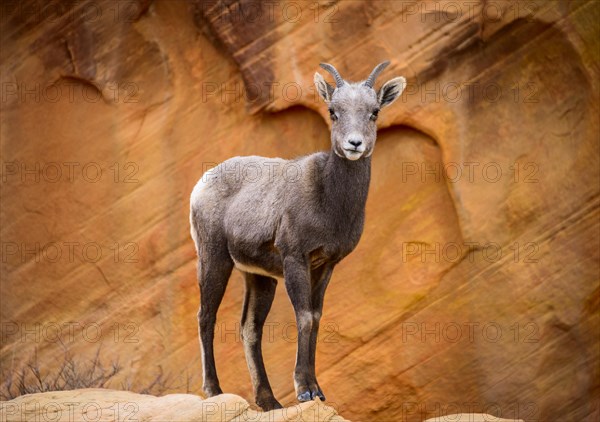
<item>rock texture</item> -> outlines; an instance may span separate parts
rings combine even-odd
[[[349,422],[341,416],[331,407],[318,400],[268,412],[262,412],[251,409],[249,403],[242,398],[232,394],[224,394],[208,399],[189,394],[171,394],[160,397],[123,391],[100,389],[83,389],[68,391],[50,392],[25,395],[6,402],[0,402],[0,420],[5,422],[51,420],[57,422],[79,420],[112,421],[137,421],[141,422],[166,421],[240,422],[244,421],[269,422]],[[426,422],[518,422],[520,421],[500,418],[485,414],[455,414],[427,420]]]
[[[103,359],[118,359],[124,369],[112,388],[128,379],[130,389],[141,389],[162,373],[174,382],[168,392],[200,391],[200,361],[196,322],[198,302],[194,249],[188,230],[188,195],[205,169],[233,155],[294,156],[328,148],[327,111],[310,86],[319,61],[331,62],[350,80],[364,78],[375,64],[388,58],[393,62],[379,80],[403,74],[410,84],[400,100],[381,115],[364,235],[357,249],[336,269],[326,298],[316,368],[329,404],[350,420],[420,420],[449,414],[478,413],[527,420],[597,420],[599,416],[599,263],[599,34],[600,3],[593,1],[529,1],[416,2],[402,1],[253,2],[107,1],[92,2],[3,2],[2,7],[0,66],[2,91],[1,140],[1,369],[3,377],[23,366],[34,352],[47,372],[57,368],[65,348],[82,360],[91,358],[100,346]],[[238,329],[243,289],[241,275],[234,272],[219,314],[216,348],[217,366],[224,391],[251,399],[252,394]],[[266,329],[265,360],[275,394],[284,403],[293,405],[294,320],[284,289],[280,286]]]
[[[0,403],[0,419],[5,422],[50,420],[57,421],[91,420],[100,421],[137,421],[141,422],[160,421],[185,421],[222,422],[260,421],[281,422],[289,421],[302,422],[343,422],[347,420],[338,415],[335,410],[319,401],[303,403],[292,407],[266,412],[253,411],[247,401],[236,395],[224,394],[208,399],[189,394],[172,394],[160,397],[133,393],[124,391],[97,389],[84,389],[69,391],[40,393],[23,396],[7,402]]]

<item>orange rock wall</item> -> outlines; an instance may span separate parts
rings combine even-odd
[[[401,74],[409,79],[405,94],[381,115],[364,235],[357,249],[336,268],[326,299],[317,359],[318,378],[331,405],[350,420],[420,420],[449,413],[476,412],[533,420],[594,420],[599,416],[599,243],[599,4],[594,1],[519,1],[429,2],[387,1],[291,2],[107,1],[2,3],[1,34],[1,309],[2,335],[0,353],[3,377],[21,366],[35,350],[44,367],[51,371],[66,349],[86,360],[99,348],[106,359],[118,358],[134,390],[161,373],[171,375],[173,391],[199,391],[201,370],[196,321],[198,291],[195,280],[195,253],[188,226],[188,197],[194,184],[207,168],[231,156],[251,154],[289,158],[330,147],[326,106],[316,98],[311,81],[320,61],[332,62],[350,81],[365,78],[375,64],[389,58],[392,63],[377,83]],[[234,272],[219,315],[216,346],[217,366],[224,391],[253,399],[239,334],[243,290],[241,274]],[[282,285],[268,320],[263,349],[275,395],[284,403],[294,403],[292,376],[295,350],[294,316]]]

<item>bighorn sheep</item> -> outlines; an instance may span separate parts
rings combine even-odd
[[[319,152],[292,160],[274,159],[255,156],[231,158],[205,173],[192,191],[190,209],[191,234],[195,243],[198,256],[198,278],[201,305],[198,314],[200,340],[203,362],[203,390],[208,397],[222,393],[216,371],[213,350],[214,329],[218,307],[222,300],[232,269],[236,267],[244,274],[246,289],[241,322],[243,343],[257,405],[266,410],[282,407],[273,394],[263,362],[261,344],[264,323],[272,304],[278,279],[283,279],[295,313],[298,337],[294,382],[298,400],[325,399],[315,375],[315,350],[325,291],[335,265],[355,248],[362,233],[370,175],[371,158],[376,140],[376,121],[379,110],[395,101],[407,84],[403,77],[392,78],[376,92],[374,86],[375,78],[390,62],[378,64],[365,81],[354,83],[346,82],[331,64],[320,65],[335,77],[335,88],[327,83],[319,73],[315,73],[314,80],[319,94],[329,106],[331,121],[331,152]]]

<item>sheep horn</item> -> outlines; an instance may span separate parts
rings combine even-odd
[[[330,64],[326,63],[320,63],[320,66],[325,70],[332,74],[334,76],[336,83],[336,87],[339,88],[344,85],[344,81],[335,67]]]
[[[364,83],[364,85],[370,88],[373,88],[373,86],[377,77],[390,63],[390,61],[385,61],[376,66],[368,78]]]

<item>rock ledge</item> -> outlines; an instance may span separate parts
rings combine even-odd
[[[9,401],[0,403],[0,418],[1,422],[51,420],[55,422],[64,421],[134,421],[138,422],[155,421],[189,421],[218,422],[250,421],[259,422],[296,421],[343,422],[347,420],[338,415],[334,409],[319,401],[312,401],[269,412],[262,412],[251,409],[249,403],[241,397],[231,394],[224,394],[207,399],[191,394],[172,394],[160,397],[123,391],[104,389],[82,389],[78,390],[53,392],[24,395]]]

